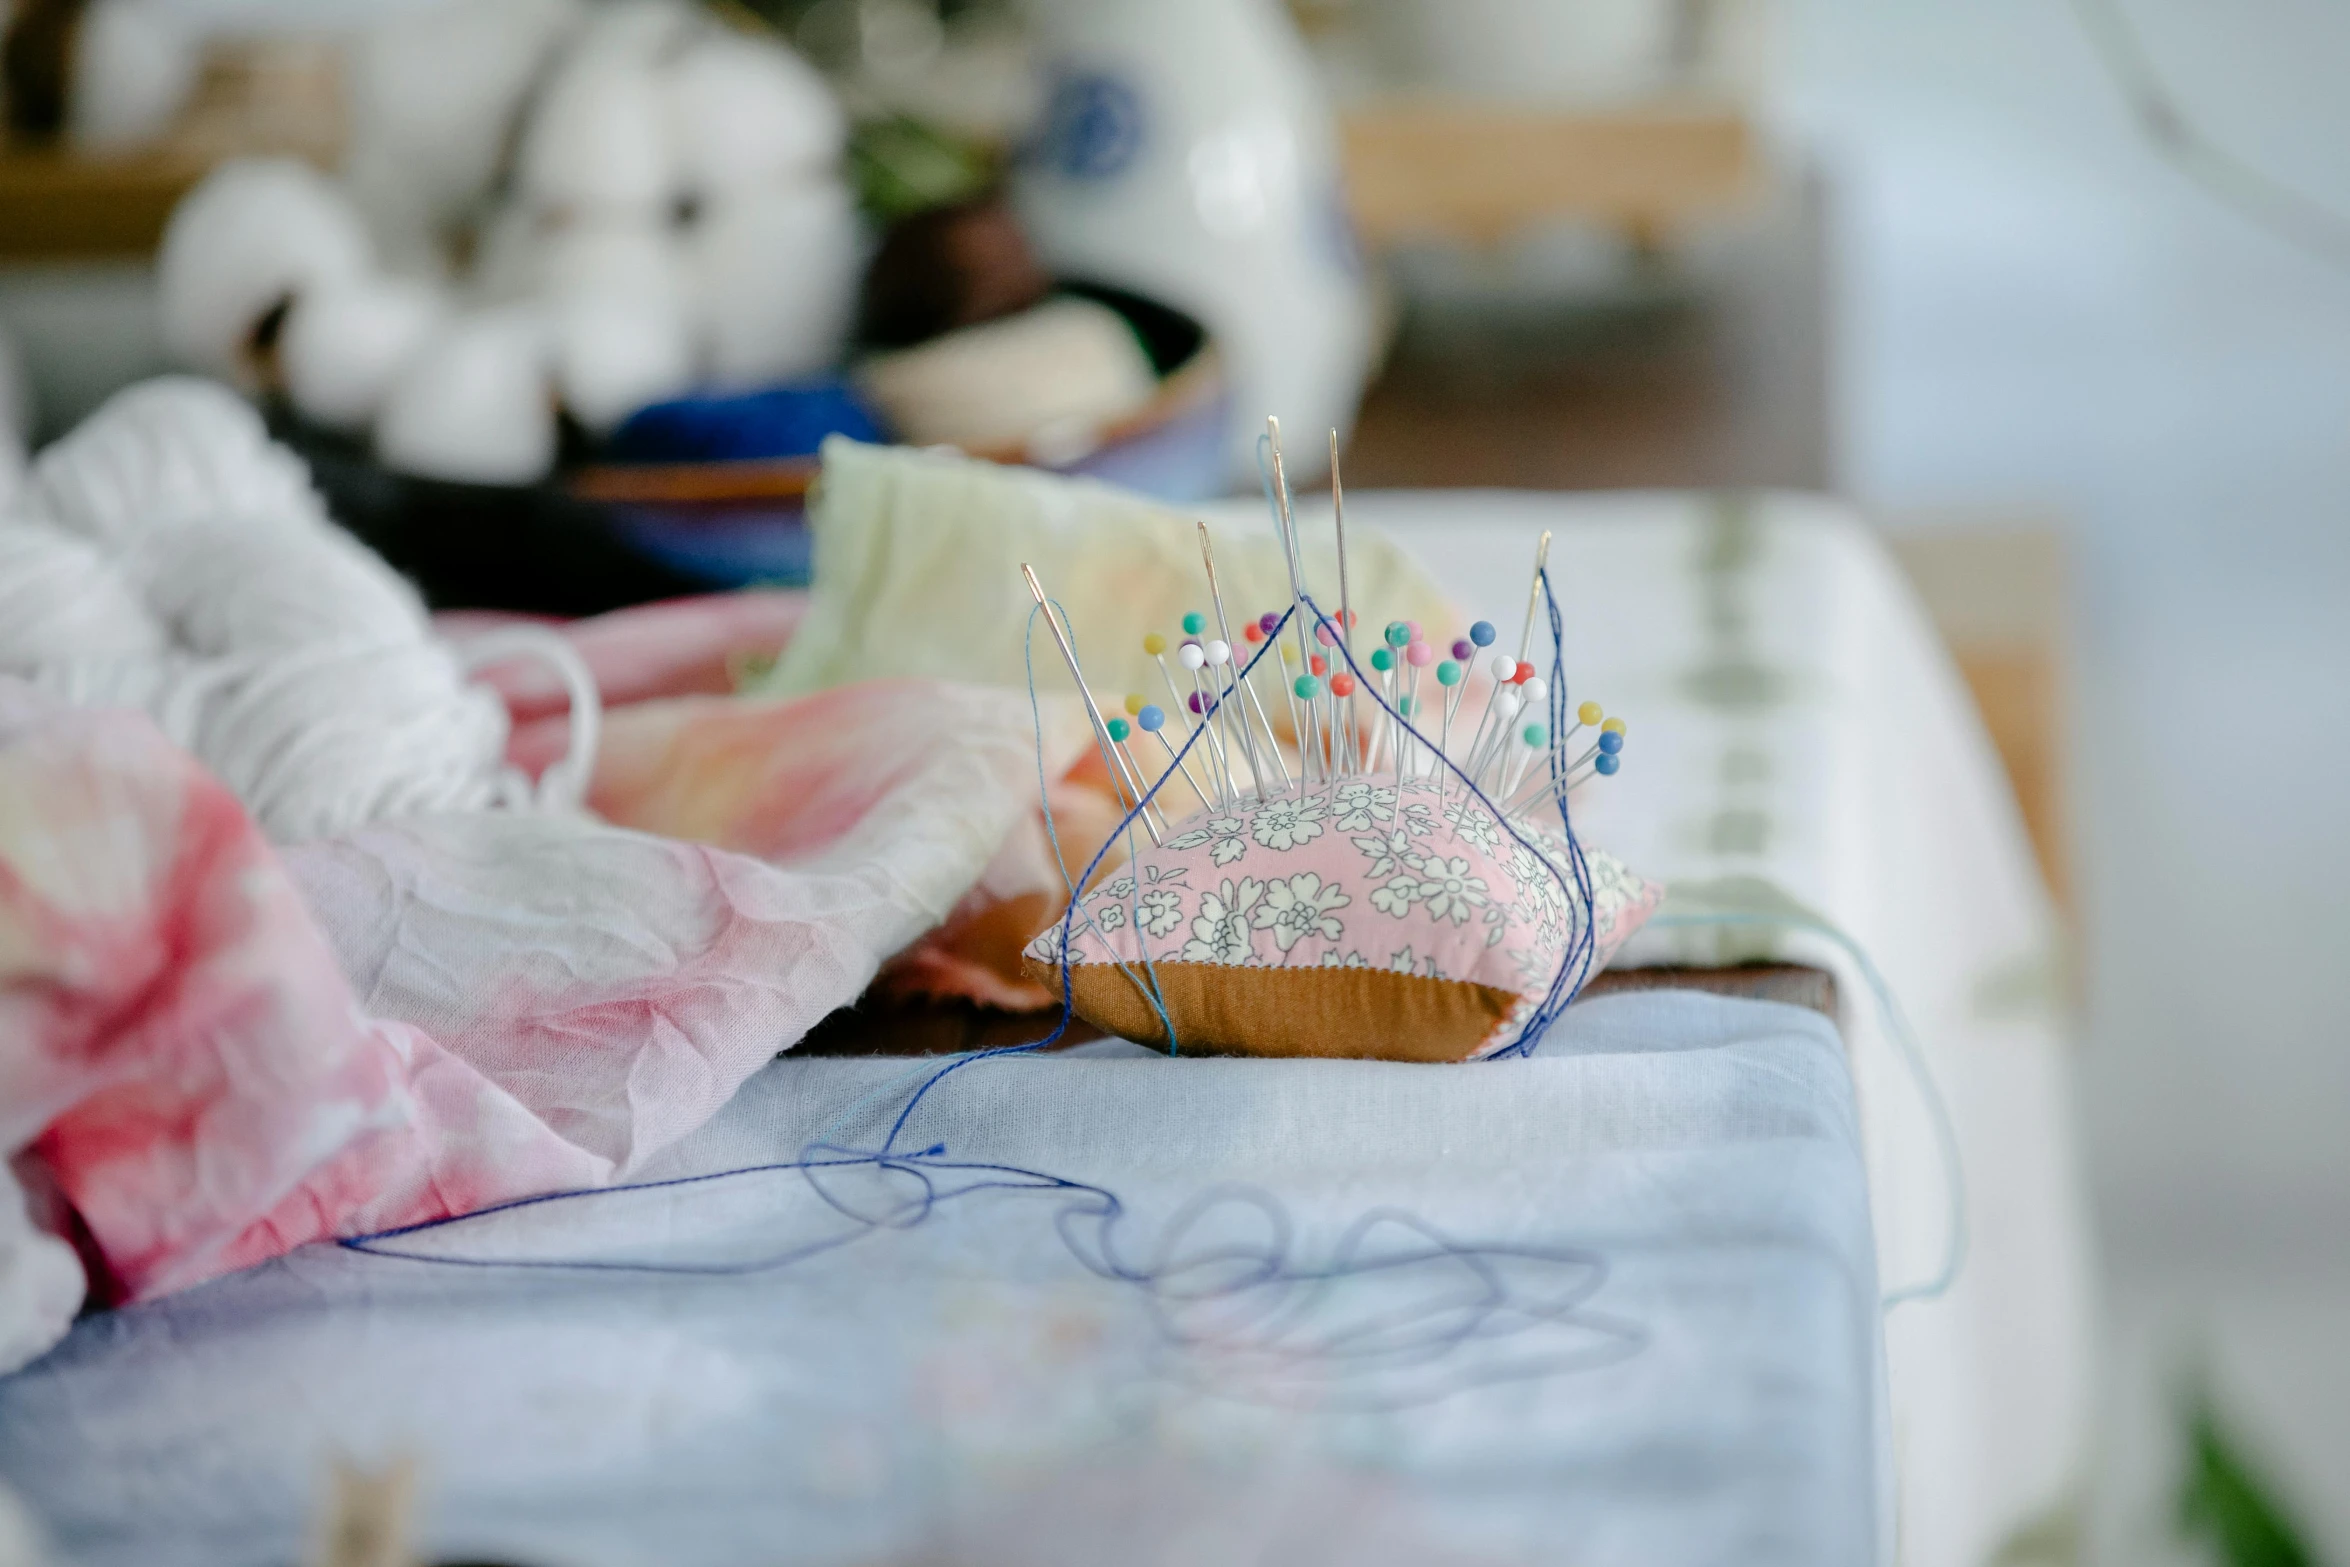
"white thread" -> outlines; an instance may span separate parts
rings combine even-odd
[[[372,821],[420,811],[524,807],[578,809],[584,799],[601,725],[594,680],[567,642],[537,627],[501,631],[461,649],[435,636],[414,590],[328,520],[300,462],[270,442],[254,411],[214,383],[169,377],[125,391],[37,460],[21,503],[0,518],[0,670],[27,675],[43,690],[77,705],[138,707],[220,776],[274,839],[294,841],[346,832]],[[509,718],[495,693],[467,678],[481,664],[526,653],[548,659],[572,698],[571,750],[537,785],[504,763]]]

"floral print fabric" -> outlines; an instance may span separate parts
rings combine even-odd
[[[1521,1003],[1479,1053],[1504,1048],[1545,995],[1587,917],[1563,834],[1519,821],[1506,828],[1483,802],[1418,781],[1398,788],[1360,779],[1197,814],[1175,824],[1164,843],[1088,893],[1069,927],[1070,955],[1077,964],[1171,962],[1258,967],[1380,968],[1430,979],[1469,981],[1516,994]],[[1652,912],[1663,892],[1603,851],[1583,845],[1590,880],[1595,972]],[[1027,955],[1042,964],[1059,960],[1064,926],[1057,922],[1032,941]]]

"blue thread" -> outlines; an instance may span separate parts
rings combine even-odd
[[[1646,1346],[1648,1333],[1635,1322],[1584,1308],[1610,1276],[1605,1258],[1583,1247],[1459,1243],[1415,1214],[1382,1206],[1359,1215],[1341,1232],[1320,1264],[1301,1260],[1289,1212],[1270,1192],[1228,1184],[1201,1191],[1168,1218],[1149,1261],[1129,1260],[1117,1238],[1126,1205],[1108,1188],[995,1161],[948,1161],[943,1143],[912,1154],[885,1155],[817,1143],[802,1158],[693,1176],[539,1195],[494,1205],[473,1214],[397,1227],[339,1243],[367,1256],[445,1266],[715,1278],[745,1277],[797,1265],[883,1230],[913,1228],[955,1199],[987,1191],[1033,1191],[1071,1196],[1053,1217],[1055,1233],[1078,1266],[1102,1280],[1139,1289],[1172,1348],[1259,1376],[1305,1378],[1303,1392],[1318,1409],[1374,1410],[1410,1407],[1477,1385],[1568,1373],[1622,1361]],[[819,1200],[858,1227],[760,1258],[719,1263],[448,1255],[406,1249],[384,1243],[524,1208],[787,1172],[799,1174]],[[1461,1370],[1441,1383],[1386,1395],[1338,1388],[1314,1378],[1416,1371],[1471,1343],[1492,1344],[1543,1327],[1575,1329],[1595,1340],[1587,1349]],[[1430,1294],[1382,1313],[1324,1310],[1332,1287],[1347,1280],[1433,1266],[1458,1267],[1470,1288]],[[867,1168],[911,1180],[914,1190],[872,1212],[825,1186],[823,1175]],[[1237,1204],[1263,1217],[1269,1235],[1257,1243],[1219,1242],[1186,1254],[1184,1241],[1214,1213]],[[1201,1378],[1205,1390],[1279,1404],[1261,1385],[1238,1389]],[[1515,1274],[1547,1271],[1565,1275],[1551,1290],[1530,1290]],[[1373,1237],[1390,1228],[1410,1238],[1403,1247],[1373,1248]],[[1185,1310],[1213,1305],[1204,1328],[1185,1322]]]
[[[1841,948],[1855,963],[1872,992],[1900,1056],[1926,1106],[1945,1173],[1948,1210],[1948,1234],[1942,1267],[1931,1278],[1884,1293],[1880,1308],[1888,1312],[1901,1304],[1934,1300],[1944,1295],[1956,1280],[1969,1251],[1969,1224],[1963,1162],[1953,1119],[1913,1029],[1892,990],[1866,951],[1849,935],[1824,920],[1756,911],[1742,912],[1662,914],[1648,922],[1656,928],[1746,925],[1778,927],[1819,935]]]
[[[1645,1347],[1647,1335],[1637,1324],[1579,1309],[1607,1280],[1605,1258],[1579,1248],[1462,1245],[1401,1209],[1376,1209],[1356,1218],[1321,1268],[1294,1266],[1287,1214],[1270,1195],[1232,1187],[1205,1191],[1171,1219],[1160,1253],[1222,1201],[1252,1201],[1272,1222],[1278,1239],[1265,1247],[1226,1246],[1207,1257],[1142,1269],[1120,1260],[1111,1234],[1125,1207],[1109,1189],[1007,1164],[948,1161],[943,1142],[911,1154],[893,1151],[920,1102],[950,1074],[983,1059],[1040,1052],[1062,1038],[1074,1016],[1069,943],[1084,887],[1121,833],[1130,840],[1133,824],[1179,768],[1172,763],[1123,817],[1074,883],[1069,883],[1050,807],[1033,662],[1034,607],[1024,635],[1040,797],[1055,861],[1072,894],[1061,925],[1062,1016],[1039,1041],[963,1054],[929,1072],[894,1118],[879,1150],[858,1150],[830,1142],[830,1135],[861,1108],[915,1073],[858,1097],[798,1159],[666,1180],[549,1193],[342,1240],[345,1250],[429,1264],[729,1277],[787,1267],[884,1228],[911,1228],[947,1200],[985,1190],[1044,1190],[1077,1194],[1093,1206],[1070,1203],[1055,1217],[1056,1232],[1078,1264],[1102,1278],[1140,1288],[1158,1310],[1161,1330],[1181,1349],[1213,1348],[1167,1319],[1167,1302],[1227,1301],[1245,1287],[1273,1286],[1277,1298],[1255,1320],[1298,1312],[1286,1294],[1313,1295],[1342,1279],[1435,1261],[1461,1263],[1482,1286],[1478,1300],[1447,1299],[1350,1324],[1310,1346],[1326,1358],[1367,1360],[1372,1371],[1430,1364],[1463,1345],[1546,1325],[1579,1327],[1601,1338],[1597,1353],[1525,1362],[1408,1397],[1351,1404],[1315,1389],[1314,1408],[1398,1409],[1485,1382],[1560,1374],[1620,1361]],[[443,1256],[386,1248],[380,1243],[538,1205],[785,1171],[797,1171],[824,1203],[864,1228],[751,1263],[703,1265]],[[1579,928],[1545,998],[1511,1043],[1485,1059],[1530,1055],[1587,978],[1595,941],[1594,907],[1587,864],[1561,791],[1557,801],[1574,875],[1573,883],[1454,762],[1397,712],[1362,673],[1334,623],[1309,595],[1301,595],[1368,696],[1442,762],[1520,847],[1526,848],[1581,905]],[[825,1188],[819,1173],[861,1167],[910,1176],[921,1194],[878,1218],[856,1211]],[[1499,1275],[1503,1260],[1531,1261],[1584,1269],[1583,1283],[1556,1300],[1520,1300]],[[1539,576],[1550,620],[1553,656],[1551,769],[1554,785],[1564,778],[1563,624],[1546,570]],[[1169,1276],[1207,1263],[1254,1263],[1254,1270],[1186,1296],[1167,1288]],[[1356,1253],[1380,1225],[1397,1225],[1427,1239],[1419,1251],[1360,1261]],[[1150,995],[1174,1047],[1176,1032],[1163,1007],[1147,942],[1137,935]],[[1298,611],[1294,603],[1238,673],[1246,681]],[[935,1171],[999,1176],[940,1193]],[[1096,1222],[1090,1251],[1074,1226],[1086,1217]],[[1176,754],[1183,761],[1207,730],[1203,721]],[[1296,1364],[1298,1345],[1274,1345],[1280,1364]]]

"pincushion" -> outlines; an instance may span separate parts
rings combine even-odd
[[[1663,889],[1585,844],[1581,876],[1558,824],[1500,823],[1491,807],[1454,786],[1408,779],[1401,788],[1358,777],[1206,810],[1174,824],[1165,841],[1086,894],[1071,917],[1040,933],[1023,954],[1029,974],[1059,991],[1065,938],[1072,1006],[1089,1023],[1138,1042],[1172,1046],[1182,1052],[1456,1061],[1506,1050],[1548,996],[1564,962],[1595,972],[1655,909]],[[1582,878],[1588,877],[1591,943],[1581,952]],[[1146,988],[1155,983],[1165,1023]]]

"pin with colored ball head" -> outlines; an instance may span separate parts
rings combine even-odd
[[[1450,754],[1450,726],[1457,704],[1464,672],[1461,664],[1453,659],[1446,659],[1435,664],[1434,673],[1443,694],[1440,704],[1440,725],[1439,752],[1449,760]],[[1440,766],[1437,770],[1437,785],[1440,798],[1448,791],[1451,779],[1448,769]]]
[[[1153,632],[1145,635],[1142,640],[1142,648],[1147,656],[1157,658],[1165,652],[1167,645],[1165,637],[1159,633]]]
[[[1500,698],[1515,673],[1517,661],[1504,651],[1480,652],[1471,665],[1471,673],[1483,672],[1494,683],[1486,705],[1468,745],[1463,770],[1472,780],[1478,776],[1482,760],[1491,742],[1496,736]],[[1495,630],[1489,622],[1479,621],[1471,629],[1471,640],[1481,648],[1487,647]],[[1484,640],[1479,638],[1480,631],[1486,634]]]
[[[1126,718],[1113,716],[1107,720],[1105,728],[1115,750],[1133,770],[1138,783],[1149,776],[1139,760],[1126,745],[1133,731]],[[1150,815],[1157,814],[1161,828],[1167,826],[1167,819],[1155,800],[1146,798],[1144,805],[1146,823]],[[1154,782],[1145,786],[1145,797],[1158,785]]]
[[[1249,708],[1255,704],[1254,694],[1236,669],[1231,679],[1242,687],[1242,701],[1222,720],[1226,730],[1237,726],[1240,752],[1244,758],[1254,787],[1262,794],[1264,790],[1262,764],[1249,723]],[[1215,563],[1210,531],[1204,519],[1196,522],[1204,572],[1219,637],[1230,645],[1231,635],[1229,619]],[[1212,733],[1209,737],[1210,748],[1219,771],[1219,781],[1234,804],[1239,799],[1239,787],[1232,766],[1232,749],[1223,733]]]
[[[1619,769],[1621,764],[1618,754],[1603,752],[1594,759],[1593,765],[1596,772],[1604,776],[1613,776]]]
[[[1356,689],[1356,681],[1351,673],[1342,671],[1330,677],[1330,688],[1333,694],[1343,699],[1351,697]]]
[[[1456,639],[1451,645],[1449,650],[1452,660],[1464,663],[1474,656],[1474,645],[1466,639]]]
[[[1129,716],[1139,715],[1147,704],[1144,696],[1139,693],[1128,693],[1124,699],[1123,705],[1126,712]]]
[[[1468,639],[1478,648],[1490,647],[1497,638],[1497,630],[1489,621],[1479,620],[1471,626]]]
[[[1328,647],[1335,646],[1338,639],[1329,621],[1317,621],[1314,630],[1315,639],[1321,646]]]
[[[1597,743],[1601,754],[1613,756],[1621,752],[1624,745],[1624,734],[1616,731],[1603,731]]]
[[[1266,634],[1261,626],[1254,622],[1244,623],[1242,634],[1245,641],[1252,645],[1263,641]]]
[[[1164,711],[1155,705],[1146,704],[1134,715],[1136,725],[1142,732],[1155,736],[1167,753],[1171,764],[1180,770],[1186,782],[1204,806],[1213,798],[1208,791],[1203,790],[1181,754],[1164,733],[1166,718]]]
[[[1187,641],[1178,648],[1178,662],[1190,674],[1193,688],[1186,706],[1208,727],[1210,747],[1214,749],[1215,739],[1213,719],[1217,709],[1216,697],[1210,693],[1203,674],[1208,662],[1208,650],[1198,641]],[[1170,676],[1170,689],[1174,690]]]
[[[1327,660],[1322,656],[1317,654],[1311,657],[1308,665],[1310,673],[1315,676],[1322,676],[1327,674],[1328,670]]]
[[[1546,725],[1536,722],[1525,725],[1518,733],[1517,738],[1523,743],[1524,749],[1508,759],[1503,768],[1503,780],[1499,796],[1506,799],[1515,793],[1535,758],[1548,740],[1548,730]]]
[[[1621,735],[1625,733],[1626,729],[1625,721],[1619,717],[1606,719],[1602,726],[1603,732]]]
[[[1206,677],[1216,706],[1210,736],[1210,746],[1236,799],[1238,792],[1237,782],[1230,773],[1229,748],[1234,742],[1229,736],[1230,726],[1236,722],[1241,725],[1240,743],[1247,741],[1245,712],[1226,706],[1234,676],[1228,671],[1221,676],[1212,674]],[[1217,638],[1206,641],[1202,647],[1208,670],[1224,670],[1233,663],[1233,650],[1227,641]]]
[[[1278,628],[1281,622],[1281,616],[1278,612],[1267,611],[1260,616],[1257,624],[1262,635],[1270,637]]]
[[[1600,724],[1604,716],[1604,710],[1599,702],[1586,700],[1577,708],[1577,716],[1580,724],[1587,726]]]
[[[1394,660],[1389,648],[1381,647],[1373,650],[1369,658],[1369,663],[1374,670],[1385,673],[1394,667]]]
[[[1193,611],[1185,614],[1181,621],[1182,630],[1187,636],[1200,637],[1205,633],[1207,621],[1201,612]]]
[[[1180,688],[1163,654],[1165,639],[1153,637],[1162,650],[1153,657],[1178,711],[1184,713],[1187,736],[1196,736],[1201,728],[1200,719],[1207,709],[1201,693],[1198,673],[1193,670],[1193,689],[1188,696]],[[1211,733],[1209,737],[1210,752],[1220,759],[1221,753],[1217,750],[1215,736]],[[1204,653],[1194,645],[1187,645],[1182,652],[1199,654],[1204,662]]]
[[[1098,738],[1107,735],[1107,724],[1085,678],[1068,630],[1063,626],[1061,613],[1049,599],[1031,565],[1023,562],[1019,568],[1036,604],[1036,613],[1041,613],[1069,669]],[[1163,836],[1144,803],[1145,791],[1139,774],[1120,750],[1111,745],[1109,755],[1122,788],[1131,788],[1134,807],[1155,847],[1163,844]]]
[[[1297,697],[1309,700],[1319,693],[1320,681],[1312,674],[1298,675],[1293,683],[1293,689]]]
[[[1412,632],[1410,627],[1405,621],[1392,622],[1385,628],[1384,641],[1392,648],[1403,648],[1412,641]]]

